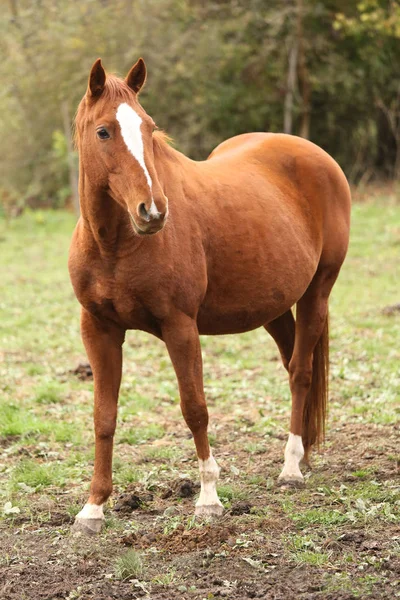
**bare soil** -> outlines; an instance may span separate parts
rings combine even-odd
[[[156,600],[197,600],[219,598],[238,600],[253,598],[281,600],[350,600],[354,598],[395,599],[400,593],[400,556],[392,549],[400,540],[399,521],[384,520],[370,528],[367,520],[344,521],[333,526],[315,524],[299,525],[293,517],[297,503],[307,503],[308,508],[330,511],[338,506],[337,499],[330,497],[324,486],[344,485],[349,489],[359,484],[354,468],[374,471],[374,480],[381,482],[399,482],[398,466],[390,458],[397,450],[400,432],[392,426],[343,424],[330,433],[324,455],[315,459],[317,464],[307,481],[307,490],[283,490],[267,485],[267,472],[276,477],[282,457],[281,444],[266,445],[266,452],[252,456],[251,470],[254,475],[262,475],[266,478],[251,489],[245,500],[234,500],[219,521],[187,524],[193,512],[194,496],[198,490],[197,482],[178,480],[149,489],[138,483],[115,491],[110,523],[99,537],[85,537],[70,532],[71,519],[66,512],[71,500],[68,494],[56,494],[53,502],[41,505],[41,497],[34,493],[31,498],[35,508],[43,517],[43,523],[32,522],[18,516],[1,532],[0,598],[6,600],[99,600],[149,598]],[[283,542],[287,537],[295,534],[314,535],[329,560],[321,565],[300,561]],[[131,547],[142,553],[145,573],[138,579],[133,576],[121,581],[116,579],[113,566],[115,559]],[[237,453],[237,468],[249,469],[248,452]],[[282,496],[293,508],[286,511]],[[231,450],[228,440],[223,447],[224,453]],[[251,441],[251,433],[245,433],[246,442]],[[341,569],[346,571],[346,579],[341,578]],[[170,580],[159,580],[170,574]],[[129,527],[133,520],[137,527]]]

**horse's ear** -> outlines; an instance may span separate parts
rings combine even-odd
[[[135,93],[139,93],[144,84],[146,80],[146,66],[144,60],[140,57],[135,64],[130,70],[125,80],[127,84]]]
[[[104,69],[100,58],[98,58],[92,66],[89,78],[88,86],[88,90],[87,95],[94,97],[99,97],[102,93],[104,89],[106,80],[106,74]]]

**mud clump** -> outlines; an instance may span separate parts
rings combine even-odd
[[[186,529],[181,525],[173,532],[167,536],[164,536],[164,540],[159,540],[159,544],[162,544],[164,550],[178,554],[193,550],[199,550],[214,547],[224,543],[236,533],[236,528],[233,526],[220,526],[215,524],[206,527],[190,529]]]
[[[134,488],[128,487],[126,492],[120,494],[116,503],[113,509],[116,513],[117,512],[124,514],[128,514],[135,510],[141,508],[145,505],[153,500],[153,494],[149,493],[140,493]]]
[[[252,506],[253,505],[248,502],[244,501],[239,501],[234,504],[231,508],[230,513],[233,516],[238,516],[244,514],[250,514]]]
[[[76,376],[79,380],[84,381],[88,381],[93,380],[93,373],[91,367],[89,363],[79,363],[77,367],[76,368],[71,370],[70,373],[71,373]]]
[[[169,487],[164,491],[162,495],[162,499],[166,499],[171,497],[184,498],[190,498],[194,496],[200,489],[200,484],[196,483],[189,479],[178,479],[173,481]]]
[[[386,315],[387,316],[392,316],[400,313],[400,303],[397,304],[388,306],[387,306],[382,309],[382,314]]]

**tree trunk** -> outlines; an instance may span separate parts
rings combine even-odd
[[[17,0],[9,0],[9,3],[10,9],[13,19],[15,19],[15,22],[18,18],[18,9]]]
[[[73,145],[71,133],[71,123],[69,115],[68,104],[66,100],[61,102],[65,140],[66,138],[68,160],[69,172],[69,181],[74,210],[77,215],[80,215],[80,209],[78,187],[78,175],[74,157]]]
[[[298,41],[296,37],[293,40],[289,53],[288,62],[287,84],[284,105],[284,132],[290,134],[292,133],[293,125],[293,103],[296,84],[296,76],[298,56]]]
[[[299,134],[300,136],[308,139],[310,130],[311,98],[311,86],[308,69],[306,65],[304,44],[303,27],[303,0],[298,0],[297,7],[298,12],[297,19],[298,58],[298,81],[302,100],[301,111],[301,120]]]

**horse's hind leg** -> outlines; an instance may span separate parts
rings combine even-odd
[[[292,396],[292,407],[289,438],[285,450],[285,461],[283,469],[279,477],[279,483],[289,485],[302,485],[304,481],[300,468],[300,463],[305,455],[306,460],[310,447],[323,438],[327,396],[328,352],[328,301],[329,295],[338,273],[338,269],[320,267],[306,292],[297,304],[294,350],[289,363],[289,377]]]
[[[278,318],[263,326],[272,337],[276,343],[280,352],[283,364],[286,370],[288,370],[290,361],[293,353],[295,337],[295,322],[291,309]]]
[[[172,361],[177,377],[179,386],[182,412],[186,422],[193,435],[199,463],[201,486],[200,496],[196,504],[195,515],[201,516],[222,515],[223,508],[216,491],[216,485],[219,475],[219,468],[213,456],[209,445],[207,432],[208,422],[208,413],[203,388],[202,357],[199,336],[196,321],[186,315],[179,313],[162,325],[162,335]]]

